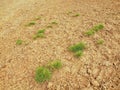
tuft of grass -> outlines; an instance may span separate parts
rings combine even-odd
[[[86,46],[85,43],[81,42],[80,43],[73,45],[69,47],[69,50],[75,53],[74,55],[77,57],[81,57],[83,54],[83,50],[84,50]]]
[[[69,50],[73,52],[77,52],[81,50],[84,50],[85,48],[85,43],[81,42],[80,43],[73,45],[69,47]]]
[[[48,81],[51,77],[52,74],[50,70],[44,67],[38,67],[36,70],[35,76],[35,80],[40,83],[43,82]]]
[[[45,29],[42,29],[37,32],[38,33],[44,33],[45,31]]]
[[[55,69],[60,69],[62,66],[62,62],[60,60],[56,60],[54,61],[53,61],[49,63],[45,66],[39,67],[36,69],[35,76],[35,81],[41,83],[47,81],[51,79],[52,73]]]
[[[35,21],[33,21],[28,24],[25,26],[32,26],[36,24]]]
[[[94,32],[97,32],[103,29],[105,27],[101,24],[99,24],[95,26],[86,32],[84,33],[89,36],[90,36],[94,34],[96,33]]]
[[[47,28],[54,28],[50,25],[48,25]]]
[[[36,20],[40,20],[42,18],[39,16],[34,19]]]
[[[50,24],[59,24],[55,21],[54,21]]]
[[[78,50],[75,54],[76,57],[81,57],[83,55],[83,51],[81,49],[79,52]]]
[[[42,33],[39,33],[35,35],[34,34],[33,39],[41,38],[44,38],[46,36]]]
[[[90,36],[94,34],[96,32],[94,30],[90,30],[84,33],[89,36]]]
[[[73,15],[73,17],[77,17],[81,15],[80,14],[77,14]]]
[[[18,39],[16,42],[17,45],[20,45],[24,42],[22,40]]]
[[[43,30],[39,30],[34,36],[33,39],[42,38],[44,38],[46,36],[44,35],[45,29],[41,29]]]
[[[48,64],[48,67],[53,70],[56,69],[60,69],[62,66],[62,62],[60,60],[56,60]]]
[[[104,42],[104,40],[100,39],[97,41],[97,44],[103,44]]]
[[[103,29],[105,27],[101,24],[95,26],[94,25],[93,30],[97,32],[98,31]]]

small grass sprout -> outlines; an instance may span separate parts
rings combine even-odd
[[[54,21],[50,24],[59,24],[55,21]]]
[[[98,31],[103,29],[105,27],[101,24],[95,26],[94,25],[93,30],[97,32]]]
[[[78,50],[75,54],[76,57],[81,57],[83,55],[83,51],[81,49],[79,52]]]
[[[43,33],[39,33],[35,35],[34,35],[33,39],[42,38],[46,37],[45,36]]]
[[[77,17],[81,15],[80,14],[77,14],[73,15],[73,17]]]
[[[101,24],[99,24],[95,26],[86,32],[84,33],[89,36],[90,36],[94,34],[96,33],[94,32],[97,32],[103,29],[105,27]]]
[[[48,25],[47,28],[54,28],[50,25]]]
[[[50,70],[44,67],[38,67],[36,70],[35,76],[35,80],[40,83],[47,81],[50,79],[52,74]]]
[[[99,43],[99,45],[104,43],[104,40],[103,39],[99,39],[97,42],[98,45]]]
[[[80,43],[70,46],[69,49],[70,51],[75,52],[82,50],[86,49],[85,48],[85,43],[81,42]]]
[[[96,32],[94,30],[90,30],[84,33],[89,36],[90,36],[94,34]]]
[[[36,33],[44,33],[45,31],[45,29],[41,29],[43,30],[40,30]]]
[[[32,26],[36,24],[35,21],[31,21],[30,23],[25,26]]]
[[[53,70],[56,69],[60,69],[62,66],[62,62],[60,60],[56,60],[48,64],[48,67]]]
[[[81,42],[80,43],[73,45],[69,47],[69,50],[75,53],[74,55],[77,57],[81,57],[83,54],[83,50],[84,50],[86,46],[85,43]]]
[[[17,45],[20,45],[24,42],[22,40],[18,39],[16,42]]]
[[[44,35],[45,29],[41,29],[43,30],[39,30],[34,36],[33,39],[42,38],[44,38],[46,36]]]

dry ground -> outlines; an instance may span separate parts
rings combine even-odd
[[[120,90],[120,31],[120,0],[0,0],[0,90]],[[42,84],[35,83],[34,76],[36,67],[41,66],[45,64],[54,59],[61,59],[64,65],[59,71],[55,71],[51,80]],[[84,52],[84,55],[79,59],[74,57],[72,53],[68,51],[68,47],[73,44],[77,43],[80,41],[85,41],[87,44],[87,48]],[[33,41],[32,37],[38,29],[44,29],[48,24],[54,20],[58,22],[58,25],[54,25],[53,28],[47,28],[45,34],[46,38],[34,40]],[[105,27],[103,30],[90,37],[85,36],[84,32],[98,23],[103,23]],[[33,21],[36,16],[41,16],[41,19],[37,21],[36,25],[30,27],[26,27],[25,24],[29,23],[32,19]],[[16,45],[16,40],[20,38],[25,41],[27,41],[28,45]],[[78,17],[73,17],[67,14],[70,10],[74,14],[78,13],[81,15]],[[105,41],[103,45],[97,45],[96,41],[101,38]]]

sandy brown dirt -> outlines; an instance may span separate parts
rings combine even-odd
[[[0,0],[0,20],[1,18],[0,25],[0,90],[120,90],[120,1],[118,0]],[[54,72],[51,80],[42,84],[36,83],[34,79],[35,71],[36,67],[44,65],[50,61],[50,60],[59,59],[63,62],[63,67],[58,71]],[[87,42],[87,47],[85,51],[83,56],[79,59],[74,57],[72,53],[68,51],[68,47],[73,44],[80,42],[81,41]],[[98,23],[103,23],[105,27],[103,30],[90,37],[85,36],[83,33]],[[33,35],[37,32],[38,29],[43,29],[45,28],[46,30],[45,34],[47,38],[40,38],[36,40],[32,39]],[[30,27],[26,27],[25,24],[33,20],[36,16],[41,16],[41,20],[38,20],[36,25]],[[23,45],[16,45],[16,40],[19,38],[27,42],[27,45],[21,44]],[[47,25],[54,20],[58,22],[58,25],[55,25],[51,28],[46,29]],[[81,15],[78,17],[73,17],[67,14],[70,10],[74,14],[78,13]],[[101,38],[105,41],[103,45],[97,45],[96,41]]]

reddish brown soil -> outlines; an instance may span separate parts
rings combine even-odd
[[[0,20],[1,18],[0,25],[0,90],[119,90],[120,88],[120,0],[0,0]],[[54,60],[59,59],[63,62],[63,67],[59,70],[54,72],[51,80],[42,84],[38,83],[34,80],[35,71],[36,67],[41,66],[47,64],[50,60]],[[70,46],[81,41],[86,42],[87,46],[82,57],[77,59],[68,49],[69,45]],[[99,23],[103,23],[105,27],[104,29],[89,37],[84,34],[86,31]],[[46,38],[40,38],[36,40],[33,40],[33,35],[40,29],[46,29],[45,36],[46,34]],[[41,16],[41,19],[36,21],[35,25],[30,27],[26,27],[25,25],[36,18],[37,16]],[[22,39],[28,44],[16,45],[16,39]],[[45,28],[53,21],[57,21],[59,25],[53,25],[53,28]],[[97,45],[96,42],[99,39],[104,39],[104,45]],[[71,17],[76,14],[78,13],[81,15],[78,17]],[[68,12],[72,12],[71,14],[67,14]]]

